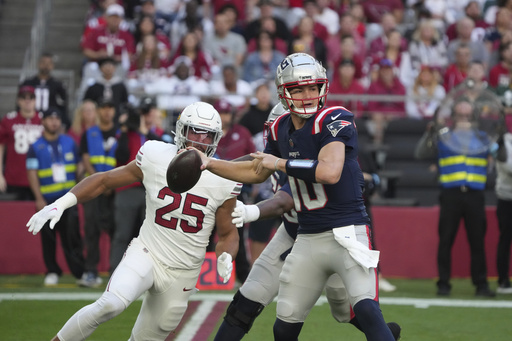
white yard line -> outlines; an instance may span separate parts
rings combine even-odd
[[[200,328],[202,327],[203,323],[208,317],[211,312],[217,301],[213,300],[205,300],[198,306],[195,312],[188,321],[179,333],[179,334],[174,341],[187,341],[192,340]]]
[[[453,307],[495,308],[508,308],[512,309],[512,301],[502,301],[494,299],[482,300],[439,299],[437,298],[429,299],[393,297],[381,297],[379,302],[383,305],[396,305],[413,306],[417,308],[426,308],[434,306]],[[0,293],[0,301],[23,300],[49,300],[53,301],[64,300],[95,300],[99,298],[102,293],[98,292],[92,293]],[[233,294],[213,293],[198,293],[191,296],[191,301],[205,301],[209,304],[213,304],[217,301],[231,302]],[[318,301],[317,305],[325,304],[327,301],[325,296],[321,296]]]

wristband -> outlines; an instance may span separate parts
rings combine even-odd
[[[289,159],[286,163],[286,171],[287,175],[313,183],[316,182],[316,169],[318,165],[318,160],[293,159]]]
[[[64,210],[73,206],[77,204],[77,198],[73,193],[69,192],[68,191],[65,195],[55,201],[55,205],[62,208]]]
[[[245,209],[246,216],[245,223],[247,223],[253,222],[259,219],[260,215],[260,210],[258,206],[256,205],[247,205],[244,207]]]
[[[279,160],[282,160],[279,158],[277,158],[274,165],[275,171],[278,171],[277,165],[278,165]]]

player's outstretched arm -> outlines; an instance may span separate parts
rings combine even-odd
[[[237,202],[237,205],[232,214],[232,223],[236,225],[237,228],[241,228],[244,224],[259,220],[269,219],[278,217],[294,208],[293,198],[286,192],[282,191],[278,191],[274,196],[275,197],[259,202],[254,205],[246,205],[241,202]]]
[[[216,246],[217,264],[217,269],[218,273],[223,279],[225,284],[229,281],[233,267],[232,260],[235,258],[238,251],[239,241],[239,235],[237,229],[231,222],[231,213],[235,207],[236,203],[236,198],[232,198],[225,201],[216,211],[216,222],[218,241]]]
[[[77,204],[83,202],[90,200],[109,190],[130,184],[142,180],[143,178],[142,172],[133,160],[127,165],[105,172],[96,173],[83,180],[73,187],[70,191],[50,205],[48,205],[32,216],[27,225],[29,231],[35,235],[41,230],[48,220],[50,220],[50,228],[54,228],[55,225],[59,220],[64,210]]]
[[[260,161],[256,159],[248,161],[226,161],[207,157],[205,154],[196,149],[200,153],[202,161],[201,169],[203,170],[207,169],[213,173],[224,178],[243,183],[251,184],[256,183],[260,183],[266,180],[266,179],[274,172],[266,169],[261,170],[259,166]],[[186,149],[195,149],[191,146]]]

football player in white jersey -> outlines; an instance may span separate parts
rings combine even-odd
[[[198,182],[190,191],[179,194],[171,192],[166,183],[166,169],[179,149],[192,145],[212,157],[222,134],[221,120],[217,111],[207,103],[197,102],[186,107],[181,114],[176,126],[176,145],[155,141],[148,141],[141,147],[135,160],[127,165],[102,173],[97,173],[83,180],[60,199],[35,214],[28,222],[29,232],[37,234],[49,219],[51,229],[60,218],[64,210],[74,205],[91,199],[106,191],[141,180],[146,190],[146,216],[138,237],[132,240],[123,259],[112,275],[104,293],[97,301],[81,309],[71,317],[53,339],[62,341],[83,340],[90,336],[100,324],[120,314],[135,300],[146,292],[141,309],[132,331],[130,341],[164,340],[178,325],[186,309],[190,295],[194,292],[212,230],[215,224],[219,240],[216,247],[218,273],[226,283],[231,276],[232,261],[238,250],[238,233],[230,218],[242,185],[219,177],[204,170]]]

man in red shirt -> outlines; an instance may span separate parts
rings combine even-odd
[[[449,65],[444,74],[444,87],[447,93],[453,88],[462,82],[466,78],[467,74],[471,61],[471,51],[469,45],[465,44],[460,44],[455,52],[455,63]]]
[[[19,88],[17,98],[18,112],[14,111],[7,113],[3,118],[0,123],[0,192],[5,192],[14,194],[16,200],[35,200],[29,185],[26,168],[26,155],[30,146],[41,136],[43,128],[41,124],[41,115],[35,110],[35,89],[31,86],[23,86]],[[1,171],[4,168],[4,175]]]
[[[112,4],[107,9],[105,13],[106,19],[106,25],[95,28],[86,36],[82,45],[83,53],[90,61],[96,61],[103,58],[112,57],[117,62],[123,62],[123,54],[129,58],[135,53],[135,45],[133,35],[129,32],[119,28],[124,16],[124,11],[123,7],[117,4]]]
[[[340,61],[336,70],[334,70],[333,81],[330,85],[330,89],[329,91],[331,95],[327,101],[327,105],[332,106],[342,106],[349,110],[357,117],[363,116],[363,105],[360,99],[352,99],[347,98],[343,99],[337,99],[335,95],[360,95],[365,93],[365,88],[356,80],[354,76],[356,72],[355,66],[353,60],[349,59],[344,59]]]
[[[512,42],[502,42],[499,47],[500,59],[500,63],[491,68],[489,72],[489,85],[494,88],[501,86],[508,86],[510,81],[510,75],[512,68]]]

